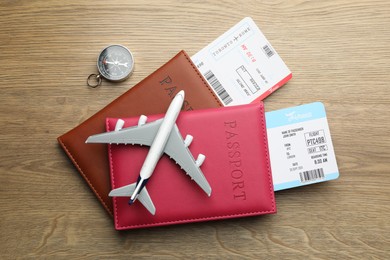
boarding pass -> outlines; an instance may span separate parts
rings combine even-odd
[[[281,58],[254,22],[250,17],[246,17],[230,29],[200,51],[190,58],[191,59],[225,106],[237,105],[250,103],[256,100],[262,100],[284,84],[291,78],[292,74]]]
[[[336,159],[332,142],[324,105],[318,102],[298,106],[269,112],[266,113],[266,122],[270,157],[274,188],[275,191],[306,185],[314,183],[337,179],[339,175]]]

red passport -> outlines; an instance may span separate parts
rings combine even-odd
[[[256,103],[247,105],[181,112],[176,123],[182,136],[189,134],[194,138],[189,148],[195,158],[200,153],[204,154],[206,158],[201,168],[212,189],[210,197],[193,181],[185,173],[175,162],[166,155],[160,159],[152,176],[147,183],[148,192],[156,208],[156,214],[152,215],[138,201],[130,206],[127,197],[117,197],[113,198],[115,228],[119,230],[212,220],[267,214],[276,212],[268,149],[263,103]],[[140,170],[149,148],[144,146],[120,145],[109,145],[109,159],[112,189],[136,182]],[[139,117],[125,119],[125,127],[137,125]],[[109,118],[107,122],[107,131],[112,131],[118,119]],[[148,116],[148,122],[161,118],[163,115]]]

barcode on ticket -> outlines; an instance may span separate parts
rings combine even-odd
[[[299,173],[300,175],[300,179],[302,183],[304,182],[311,181],[315,180],[322,179],[325,177],[323,168],[319,168],[319,169],[310,170],[308,171],[304,171]]]
[[[227,105],[233,101],[233,100],[226,90],[219,81],[211,70],[208,70],[204,75],[204,76],[214,90],[221,99],[225,105]]]
[[[268,58],[272,57],[274,54],[273,50],[268,46],[270,45],[265,45],[264,47],[263,45],[263,50],[265,54],[266,54]]]

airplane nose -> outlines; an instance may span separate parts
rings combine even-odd
[[[185,93],[184,90],[182,90],[178,92],[177,95],[177,96],[181,96],[183,99],[183,101],[185,97]]]

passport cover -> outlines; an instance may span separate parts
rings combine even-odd
[[[206,158],[201,168],[212,189],[210,198],[171,158],[164,154],[158,163],[154,172],[146,185],[150,196],[156,208],[156,215],[152,215],[137,201],[132,205],[128,206],[129,197],[113,197],[115,228],[119,230],[193,222],[249,216],[275,213],[276,210],[270,165],[263,103],[253,103],[255,104],[200,110],[180,113],[176,123],[183,138],[188,134],[193,135],[193,140],[189,148],[195,159],[199,153],[205,154]],[[113,189],[136,182],[149,147],[134,145],[109,145],[109,153],[111,180]],[[125,119],[125,127],[137,125],[139,117]],[[114,130],[117,119],[107,119],[107,131]],[[162,117],[163,116],[148,116],[148,123]]]
[[[109,166],[107,156],[107,145],[104,144],[96,145],[85,144],[85,140],[91,135],[103,132],[105,131],[105,121],[107,117],[128,117],[152,114],[164,113],[166,109],[177,92],[184,89],[186,94],[186,99],[184,103],[183,110],[190,110],[202,108],[218,107],[222,105],[185,52],[181,51],[169,61],[154,72],[101,110],[76,127],[58,138],[58,142],[73,163],[80,174],[88,184],[109,214],[112,215],[113,210],[112,201],[108,196],[110,189]]]

